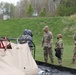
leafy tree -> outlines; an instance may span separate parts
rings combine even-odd
[[[76,13],[76,0],[61,0],[61,2],[58,8],[57,13],[58,15],[63,16],[68,16]]]
[[[3,14],[10,15],[12,17],[16,16],[15,15],[15,6],[13,4],[5,2],[1,2],[0,5],[0,10],[3,12],[0,14],[5,15]]]
[[[11,17],[15,17],[16,15],[15,14],[16,8],[17,7],[12,4],[10,4],[10,11],[9,9],[10,15]]]
[[[0,4],[0,10],[3,11],[4,14],[4,4],[6,3],[2,2]]]
[[[31,4],[27,7],[27,14],[30,18],[33,14],[34,10]]]
[[[5,9],[4,13],[6,14],[10,14],[10,4],[6,2],[4,5],[4,11]]]

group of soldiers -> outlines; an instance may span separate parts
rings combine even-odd
[[[48,55],[50,59],[52,64],[54,63],[53,50],[52,49],[53,39],[53,35],[51,31],[49,31],[49,27],[47,26],[45,26],[43,30],[44,30],[44,32],[42,40],[42,44],[44,52],[44,60],[46,64],[48,61]],[[62,59],[63,51],[64,47],[62,38],[62,34],[58,34],[57,37],[57,42],[56,40],[54,51],[55,49],[55,55],[58,59],[58,62],[61,67],[62,63]],[[22,44],[26,42],[28,43],[31,53],[32,51],[32,47],[33,47],[32,43],[32,39],[33,35],[31,30],[29,30],[25,29],[22,36],[20,37],[21,39],[20,43]],[[73,64],[75,63],[76,55],[76,35],[74,35],[74,53],[72,61],[72,65]],[[23,40],[22,41],[22,39],[23,39]],[[27,40],[24,40],[25,39]]]
[[[44,52],[44,60],[46,64],[48,61],[48,54],[49,56],[49,57],[51,61],[52,65],[54,62],[53,52],[52,49],[53,39],[53,35],[51,31],[49,31],[49,27],[47,26],[44,27],[44,32],[42,40],[42,44]],[[58,59],[58,62],[61,67],[62,63],[62,59],[63,51],[64,47],[62,38],[62,34],[58,34],[57,37],[57,42],[56,40],[54,51],[55,49],[55,55]],[[74,53],[72,61],[72,64],[76,63],[75,62],[76,56],[76,39],[74,39],[74,45],[75,45],[74,49]]]

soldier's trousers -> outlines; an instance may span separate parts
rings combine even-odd
[[[55,61],[53,61],[53,57],[52,46],[51,48],[45,47],[44,48],[44,60],[47,64],[48,58],[48,54],[49,56],[49,57],[52,63]]]
[[[74,53],[73,58],[75,61],[76,59],[76,53]]]
[[[58,61],[59,65],[62,65],[62,57],[60,60],[58,57]]]
[[[62,65],[62,59],[63,49],[60,49],[58,60],[59,65]]]
[[[74,52],[73,59],[76,60],[76,47],[74,47]]]

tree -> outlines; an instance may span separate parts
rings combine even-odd
[[[4,3],[4,14],[10,14],[10,4],[8,3]]]
[[[14,17],[15,15],[15,5],[11,3],[3,2],[1,2],[0,5],[0,11],[2,11],[1,15],[9,15],[10,17]]]
[[[45,17],[47,14],[46,8],[43,8],[39,15],[41,17]]]
[[[27,7],[27,14],[30,18],[33,14],[34,10],[31,4]]]
[[[76,0],[61,0],[61,2],[58,8],[57,13],[58,15],[63,16],[69,16],[76,13]]]
[[[21,17],[26,17],[27,15],[26,11],[29,4],[29,0],[20,0],[20,2],[17,7],[18,10],[20,11],[18,12],[21,19]]]
[[[10,11],[9,9],[10,13],[10,17],[15,17],[16,15],[15,14],[16,8],[17,7],[12,4],[10,4]]]
[[[0,5],[0,10],[3,12],[0,14],[4,14],[4,7],[5,3],[3,2],[1,2]]]

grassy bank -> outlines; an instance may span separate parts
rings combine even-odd
[[[4,36],[11,37],[15,38],[16,36],[16,38],[21,35],[23,34],[24,29],[29,29],[33,31],[33,36],[34,34],[33,40],[36,45],[36,59],[41,61],[45,60],[43,58],[43,48],[41,47],[41,43],[43,32],[43,28],[46,24],[47,25],[51,28],[50,29],[53,33],[54,42],[53,43],[53,54],[55,54],[54,52],[54,48],[56,40],[56,37],[58,33],[59,33],[63,34],[64,46],[63,61],[63,66],[71,67],[72,68],[76,68],[76,64],[72,65],[70,64],[72,60],[73,52],[73,46],[74,48],[73,43],[73,38],[72,38],[74,34],[75,32],[76,34],[76,18],[74,17],[75,18],[71,17],[52,17],[48,18],[31,18],[19,19],[15,19],[5,20],[7,21],[0,20],[0,37]],[[55,63],[57,66],[58,62],[57,64],[57,58],[54,56]],[[49,62],[50,64],[50,59]]]

